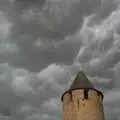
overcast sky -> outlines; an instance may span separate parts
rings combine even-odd
[[[120,120],[120,79],[120,20],[120,0],[45,0],[0,0],[0,120],[62,120],[62,111],[60,97],[64,90],[69,87],[75,75],[80,69],[84,70],[95,86],[103,92],[105,96],[104,101],[105,116],[107,120]]]

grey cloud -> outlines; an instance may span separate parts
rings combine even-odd
[[[39,0],[35,2],[31,0],[30,2],[26,1],[17,1],[2,3],[2,8],[0,7],[6,17],[12,25],[12,28],[7,37],[0,39],[0,41],[5,41],[0,43],[1,47],[0,48],[0,95],[1,96],[0,103],[0,117],[4,119],[27,120],[37,119],[46,120],[55,120],[60,118],[61,108],[60,96],[64,90],[68,87],[72,80],[74,75],[81,69],[85,70],[89,78],[92,80],[96,87],[104,91],[105,97],[105,101],[104,105],[105,109],[106,117],[111,120],[114,119],[119,119],[119,95],[118,97],[119,89],[119,71],[120,73],[119,66],[119,45],[119,7],[117,7],[119,3],[112,1],[104,0],[102,8],[97,11],[90,9],[95,7],[97,3],[93,0],[90,2],[83,0],[80,4],[78,0],[72,1],[62,1],[58,2],[54,1],[46,2],[41,4]],[[9,12],[7,12],[9,7]],[[7,63],[9,64],[2,64]]]
[[[4,62],[5,60],[12,64],[13,64],[18,67],[20,66],[29,69],[31,71],[38,71],[43,68],[48,66],[49,64],[56,63],[58,64],[61,63],[69,65],[72,64],[73,61],[78,52],[81,45],[81,41],[80,40],[73,37],[69,37],[68,41],[67,39],[58,43],[46,43],[42,45],[37,47],[33,45],[33,46],[29,48],[29,46],[21,46],[22,48],[22,50],[17,52],[13,54],[7,55],[9,56],[4,56],[4,54],[1,55],[3,59]]]
[[[13,118],[4,116],[0,116],[0,120],[15,120]]]
[[[60,80],[66,75],[66,71],[69,71],[69,67],[65,66],[61,67],[63,66],[55,65],[54,64],[49,66],[46,68],[39,73],[35,75],[35,74],[34,73],[32,78],[31,74],[30,77],[29,75],[27,80],[27,75],[28,72],[26,70],[26,75],[24,70],[19,70],[21,74],[19,74],[17,75],[15,72],[13,73],[17,76],[16,77],[20,78],[18,75],[20,75],[21,77],[22,78],[17,80],[20,80],[17,82],[15,78],[15,82],[17,86],[18,83],[18,86],[22,82],[21,90],[20,88],[16,86],[16,89],[14,89],[16,93],[18,95],[19,95],[17,91],[18,89],[20,93],[21,91],[25,92],[26,87],[24,85],[25,83],[28,87],[28,84],[32,89],[33,90],[29,93],[25,94],[22,95],[24,99],[24,101],[20,101],[22,102],[16,105],[17,109],[16,117],[19,119],[18,117],[22,118],[27,119],[27,117],[33,117],[30,115],[31,111],[33,116],[34,116],[34,114],[42,116],[41,115],[47,112],[51,116],[55,116],[54,114],[54,110],[55,108],[53,106],[53,110],[52,114],[46,107],[49,107],[49,105],[53,105],[48,103],[52,100],[52,98],[55,98],[54,100],[57,102],[56,100],[56,96],[59,96],[61,92],[62,91],[63,91],[61,87],[59,86],[58,82]],[[24,109],[25,105],[27,107],[26,110],[25,108],[26,112],[22,111],[22,107],[24,111]],[[60,112],[59,113],[59,108],[60,107],[56,108],[58,111],[57,116],[59,116]],[[61,77],[57,75],[60,74],[61,76]],[[25,87],[25,89],[22,88],[23,87]],[[55,105],[56,107],[56,104],[52,104]],[[60,99],[59,97],[58,101]],[[34,78],[34,82],[33,79],[33,78]],[[56,79],[58,80],[57,82]],[[36,76],[35,78],[34,76]],[[14,86],[12,87],[14,88]],[[44,105],[45,103],[45,107]],[[67,78],[66,79],[67,81]],[[58,89],[59,88],[61,89]],[[50,101],[49,100],[50,98]]]
[[[90,1],[79,1],[77,0],[73,2],[67,1],[62,1],[62,0],[58,2],[46,2],[45,7],[45,8],[40,10],[35,6],[36,9],[28,10],[28,12],[30,12],[31,16],[28,21],[24,20],[24,17],[23,17],[26,11],[25,11],[22,13],[18,14],[17,19],[15,16],[15,21],[16,21],[13,25],[13,32],[18,38],[18,36],[26,34],[34,36],[33,40],[35,37],[39,37],[40,36],[48,39],[59,39],[64,37],[70,34],[73,34],[77,29],[82,20],[82,18],[85,14],[89,14],[92,13],[92,9],[97,8],[97,4],[98,6],[100,5],[100,1],[96,2],[95,0]],[[24,7],[24,2],[19,1],[17,0],[19,4],[23,4],[22,6]],[[48,27],[49,27],[49,24],[53,26],[50,30]],[[86,5],[86,7],[89,5],[88,9],[84,9]],[[45,25],[46,23],[47,27],[46,29]],[[18,8],[16,4],[15,6],[17,8]],[[25,17],[29,15],[29,14],[27,15],[25,15]],[[37,3],[36,1],[35,4]],[[40,31],[39,33],[37,32]],[[30,5],[29,3],[28,5]],[[30,11],[32,11],[32,13],[31,12]],[[26,7],[27,9],[27,6]],[[80,12],[77,12],[78,11]],[[83,11],[85,12],[82,12]]]
[[[24,11],[16,15],[14,14],[12,22],[11,37],[9,36],[12,42],[13,41],[19,47],[20,51],[19,53],[13,55],[7,56],[2,55],[3,60],[1,61],[7,61],[5,60],[9,59],[9,63],[15,64],[17,66],[24,66],[29,69],[34,68],[34,70],[37,69],[45,67],[52,62],[63,63],[71,64],[73,60],[76,55],[80,45],[80,41],[74,40],[75,38],[68,38],[73,40],[63,42],[58,42],[57,44],[58,48],[55,48],[51,43],[51,41],[62,40],[64,40],[64,37],[68,36],[70,34],[74,34],[75,32],[79,27],[82,21],[83,17],[83,16],[93,13],[92,9],[96,8],[100,5],[100,1],[96,2],[97,1],[93,0],[88,3],[88,1],[77,1],[77,0],[72,2],[68,1],[58,1],[60,2],[50,1],[44,3],[43,8],[39,9],[36,5],[38,4],[34,1],[34,3],[32,7],[31,5],[32,1],[29,3],[17,0],[10,4],[16,7],[13,13],[17,13],[17,7],[18,9],[17,4],[21,4],[21,11],[25,8],[26,8]],[[33,46],[34,42],[39,38],[40,36],[40,40],[44,42],[46,41],[50,42],[50,44],[47,49],[39,49]],[[34,65],[36,63],[37,65],[39,64],[38,68],[36,68],[37,66],[33,65],[31,61],[34,61]],[[87,6],[89,5],[88,9],[83,10],[86,8],[82,6]],[[58,13],[60,13],[60,16],[58,16]],[[68,54],[70,55],[66,56],[66,53]],[[29,58],[30,62],[27,62]],[[47,46],[46,43],[45,46]],[[39,2],[41,1],[36,1]]]
[[[27,59],[28,58],[30,59],[35,63],[43,65],[45,67],[43,62],[41,61],[46,61],[47,64],[48,60],[50,65],[50,61],[55,62],[53,61],[60,62],[66,62],[66,60],[68,64],[72,62],[72,60],[76,54],[78,47],[74,47],[74,45],[70,45],[71,47],[68,46],[69,42],[61,43],[60,44],[60,48],[55,48],[51,46],[47,49],[38,50],[35,48],[33,48],[33,44],[36,39],[40,36],[41,41],[49,41],[64,40],[64,37],[70,34],[74,34],[82,20],[82,16],[86,14],[90,14],[91,13],[87,13],[91,10],[86,10],[88,11],[82,13],[82,12],[85,7],[79,7],[82,6],[87,6],[88,4],[86,0],[86,2],[82,1],[82,2],[77,1],[73,1],[71,4],[70,1],[61,1],[59,2],[49,2],[45,4],[45,8],[40,10],[36,9],[28,10],[18,15],[17,18],[15,16],[15,22],[13,23],[12,32],[12,38],[19,47],[21,49],[21,53],[23,58]],[[96,4],[93,5],[92,3],[97,3],[93,0],[89,6],[94,8],[96,8]],[[26,20],[27,15],[28,16],[27,12],[31,12],[29,11],[33,11],[30,16],[28,20]],[[29,66],[31,65],[31,61],[28,65],[28,59],[26,63],[28,67]],[[65,52],[71,54],[66,57]],[[57,16],[58,13],[60,13],[60,16]],[[74,44],[74,42],[71,41],[71,44]],[[51,11],[51,10],[53,10],[53,15]],[[32,59],[33,57],[35,59],[33,60]],[[22,53],[23,50],[24,53]]]
[[[45,2],[45,0],[14,0],[14,2],[13,3],[15,7],[14,6],[15,11],[19,13],[20,12],[26,9],[37,8],[41,8],[41,7]]]
[[[101,10],[100,13],[100,17],[105,18],[107,17],[105,16],[109,16],[111,13],[111,12],[115,10],[119,3],[119,2],[116,1],[118,0],[102,0]]]
[[[52,85],[52,82],[50,83],[44,80],[42,86],[41,84],[37,86],[34,89],[34,84],[31,84],[31,82],[33,79],[38,81],[42,81],[42,79],[40,76],[39,79],[37,79],[34,78],[34,73],[33,76],[31,72],[31,75],[27,70],[23,69],[16,69],[13,67],[6,64],[5,65],[1,64],[0,67],[1,70],[0,75],[0,84],[1,82],[0,93],[1,97],[0,102],[0,113],[4,116],[6,116],[17,119],[24,119],[27,117],[29,117],[30,113],[31,112],[36,114],[37,106],[41,107],[40,106],[42,101],[42,99],[44,96],[45,93],[47,95],[49,90],[50,92],[52,88],[51,87],[47,88],[45,87],[43,86],[47,86],[47,84]],[[30,108],[32,109],[26,111],[27,113],[25,114],[25,107],[24,109],[20,109],[26,106],[24,105],[27,105],[29,109]],[[49,92],[50,95],[46,98],[45,97],[43,102],[49,98],[52,94],[53,93]],[[40,88],[41,86],[43,90],[44,95],[40,93],[42,93]],[[44,78],[47,77],[48,81],[49,75],[48,77],[46,76],[44,76]],[[48,89],[48,91],[46,91],[46,89]],[[55,88],[56,90],[58,89],[56,88]],[[35,107],[35,111],[34,109]],[[58,69],[59,71],[59,68]],[[49,70],[48,71],[49,73]]]
[[[119,103],[119,88],[116,88],[112,90],[105,94],[106,96],[104,103],[105,107],[106,119],[115,119],[113,118],[118,119],[119,119],[119,113],[120,115],[119,108],[120,110]],[[113,113],[115,114],[112,114]]]
[[[88,27],[88,24],[84,25],[84,27],[82,27],[81,31],[82,41],[84,45],[85,43],[85,47],[83,50],[82,54],[80,54],[79,60],[82,64],[83,68],[91,75],[93,74],[99,76],[107,78],[116,79],[115,72],[115,71],[109,69],[113,69],[117,63],[118,63],[120,59],[119,58],[119,44],[116,44],[117,38],[113,35],[116,34],[116,23],[117,25],[120,23],[116,22],[116,21],[113,14],[115,13],[115,16],[117,17],[116,15],[119,15],[119,10],[115,10],[117,11],[111,13],[111,14],[107,19],[103,21],[103,24],[95,26],[91,27],[90,24]],[[112,23],[109,26],[108,22]],[[84,34],[84,32],[87,32],[87,35]],[[91,40],[88,39],[91,38]],[[106,29],[105,27],[106,25]],[[109,76],[110,75],[112,76]]]

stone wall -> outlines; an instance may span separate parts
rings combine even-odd
[[[103,102],[102,97],[101,95],[97,93],[98,92],[90,89],[88,92],[88,96],[86,98],[85,95],[84,89],[77,89],[79,90],[74,90],[70,93],[66,93],[63,97],[63,120],[104,120],[104,119]]]

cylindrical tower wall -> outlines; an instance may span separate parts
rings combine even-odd
[[[104,116],[103,105],[102,95],[100,94],[98,94],[98,92],[94,90],[90,89],[86,91],[84,90],[86,89],[76,89],[78,90],[74,90],[69,93],[69,92],[65,94],[64,93],[63,100],[63,120],[104,120]]]

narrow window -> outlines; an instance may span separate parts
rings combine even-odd
[[[70,96],[70,100],[72,101],[72,92],[71,91],[69,92]]]
[[[77,106],[79,110],[79,99],[77,97]]]
[[[84,99],[88,99],[88,89],[85,89],[84,92]]]

